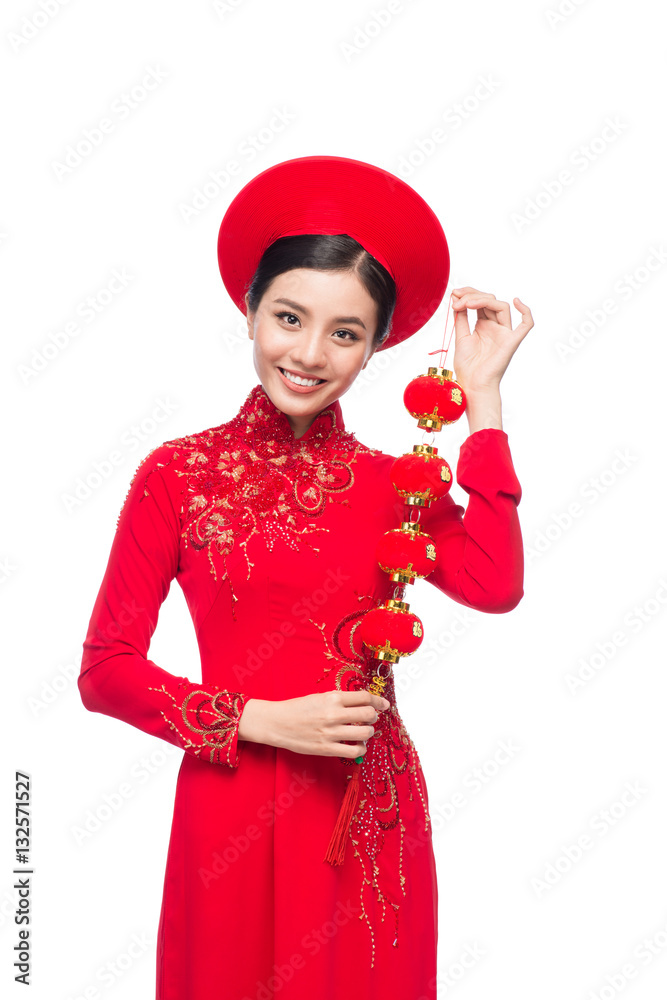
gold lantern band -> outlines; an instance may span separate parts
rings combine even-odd
[[[422,531],[421,525],[417,522],[402,521],[400,525],[400,530],[409,534],[416,535],[420,534]]]
[[[393,610],[404,612],[409,612],[409,603],[394,599],[387,599],[383,607]]]
[[[429,508],[431,504],[431,499],[422,494],[410,494],[406,495],[403,495],[404,503],[409,506]]]
[[[385,645],[381,647],[376,648],[373,654],[374,658],[381,661],[385,661],[393,664],[398,662],[402,654],[390,645],[390,641],[386,640]]]

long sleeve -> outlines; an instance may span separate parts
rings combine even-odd
[[[165,671],[147,657],[160,609],[178,569],[180,522],[159,463],[161,448],[154,449],[138,466],[119,516],[106,571],[91,616],[85,640],[78,686],[83,703],[88,710],[109,715],[165,740],[206,761],[237,767],[239,760],[238,726],[247,696],[213,686],[203,686]]]
[[[469,435],[461,446],[456,473],[457,482],[470,497],[465,512],[449,495],[436,502],[421,515],[422,526],[435,539],[437,552],[436,568],[426,579],[454,600],[471,608],[491,613],[502,613],[512,610],[523,597],[524,556],[521,530],[517,510],[522,491],[514,469],[506,432],[495,428],[486,428]]]

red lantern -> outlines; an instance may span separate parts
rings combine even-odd
[[[453,423],[463,415],[466,405],[465,393],[460,385],[454,380],[452,370],[436,367],[429,367],[427,373],[412,380],[404,391],[404,403],[409,412],[418,419],[418,426],[436,431],[440,430],[443,425]]]
[[[446,495],[452,484],[451,469],[434,447],[423,444],[414,446],[412,454],[402,455],[392,463],[390,474],[393,487],[410,508],[409,521],[402,521],[400,528],[387,531],[378,542],[376,553],[379,565],[395,585],[393,591],[394,597],[385,601],[384,605],[369,610],[360,620],[357,634],[372,656],[374,672],[367,689],[373,694],[382,695],[393,665],[400,657],[413,653],[423,642],[423,624],[417,616],[409,612],[409,605],[402,600],[406,585],[429,574],[436,566],[436,549],[433,539],[422,531],[418,523],[421,508]],[[465,412],[466,400],[462,387],[454,380],[452,370],[429,366],[427,374],[411,381],[404,392],[404,404],[422,428],[439,431],[443,425],[455,422]],[[325,860],[335,865],[343,863],[347,832],[361,792],[359,774],[364,758],[360,755],[355,760]],[[382,663],[388,664],[388,675],[381,674]]]
[[[429,445],[419,444],[413,447],[413,451],[397,458],[391,466],[390,477],[397,493],[410,505],[429,508],[433,501],[446,495],[450,490],[453,479],[451,469],[445,459],[439,456],[437,448]]]
[[[402,656],[411,654],[420,646],[423,636],[423,626],[419,618],[409,611],[409,603],[388,599],[384,605],[370,610],[362,619],[359,629],[360,639],[372,651],[375,658],[395,663]]]
[[[400,528],[388,530],[380,539],[376,549],[376,557],[381,569],[389,574],[392,582],[401,583],[413,583],[415,578],[423,578],[430,574],[436,565],[436,547],[433,539],[423,531],[418,523],[402,522]]]

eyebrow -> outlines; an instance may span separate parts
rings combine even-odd
[[[284,304],[298,311],[301,311],[304,315],[309,316],[310,314],[306,308],[290,300],[283,298],[277,298],[272,302]],[[354,316],[348,317],[334,317],[334,323],[358,324],[362,329],[367,330],[364,324],[359,318]]]

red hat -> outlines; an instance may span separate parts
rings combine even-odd
[[[402,180],[380,167],[358,160],[336,156],[307,156],[284,161],[264,170],[246,184],[230,203],[220,226],[217,249],[219,266],[225,287],[238,308],[246,314],[244,296],[266,247],[281,237],[308,234],[346,234],[358,241],[391,275],[396,283],[397,299],[389,335],[378,350],[394,346],[411,336],[431,318],[442,300],[448,283],[450,265],[447,241],[437,216],[419,194]]]

